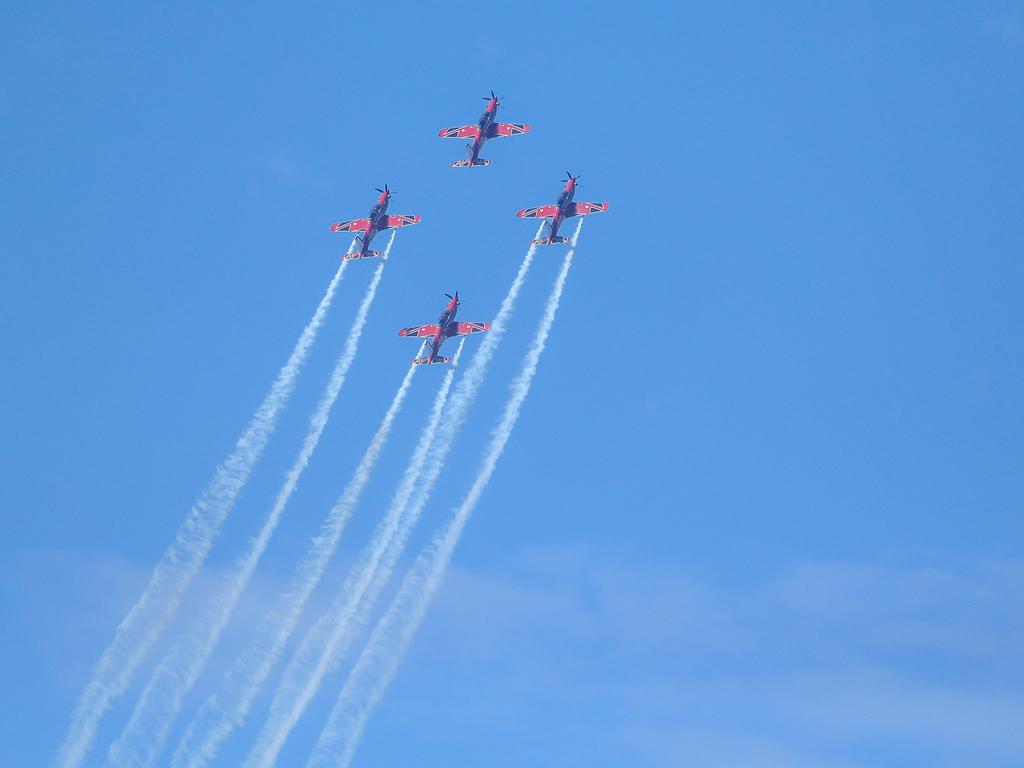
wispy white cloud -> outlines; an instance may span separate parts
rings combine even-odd
[[[412,701],[446,681],[454,681],[437,703],[436,718],[457,730],[490,729],[491,738],[515,738],[501,724],[508,722],[535,734],[545,725],[524,712],[554,709],[609,723],[594,750],[634,765],[729,764],[840,766],[872,764],[931,765],[1017,765],[1024,757],[1024,739],[1016,725],[1024,715],[1024,652],[1018,642],[1024,619],[1015,597],[1024,586],[1024,563],[970,562],[905,565],[841,562],[794,563],[753,583],[725,584],[618,558],[575,550],[516,559],[507,578],[497,579],[457,569],[449,574],[412,661],[405,693]],[[562,745],[550,740],[548,757],[569,758]],[[563,558],[578,565],[569,571],[549,565]],[[465,692],[457,681],[487,680]]]
[[[1024,561],[934,560],[919,564],[814,561],[755,571],[740,584],[574,545],[570,547],[511,551],[485,569],[450,568],[400,679],[401,694],[388,698],[388,717],[370,728],[364,751],[371,759],[396,738],[433,756],[458,747],[467,759],[489,757],[491,765],[558,764],[586,758],[589,764],[651,766],[750,764],[845,768],[856,765],[947,766],[1017,766],[1024,758],[1018,724],[1024,711],[1024,651],[1019,642],[1024,616],[1017,597],[1024,588]],[[38,666],[52,666],[48,696],[65,695],[58,678],[83,661],[54,644],[93,626],[85,583],[126,598],[146,572],[132,563],[66,552],[20,554],[3,572],[10,606],[37,628]],[[283,585],[262,579],[249,590],[223,650],[225,659],[238,654]],[[501,740],[522,745],[515,753],[494,754],[485,746]],[[901,614],[922,630],[906,635],[891,618]],[[942,628],[959,624],[977,637],[972,644]]]
[[[654,768],[675,768],[681,765],[694,765],[703,768],[735,768],[739,766],[755,766],[759,768],[854,768],[858,763],[816,755],[812,750],[786,745],[773,740],[728,730],[673,728],[661,728],[646,726],[634,726],[625,730],[620,736],[622,742],[628,746],[634,754],[633,763]]]

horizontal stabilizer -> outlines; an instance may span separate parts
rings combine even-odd
[[[553,237],[533,239],[532,244],[537,245],[546,245],[564,243],[569,242],[570,238],[565,236],[557,236]]]
[[[357,251],[343,254],[341,258],[344,260],[354,260],[380,257],[381,251],[371,250],[369,251]]]
[[[411,361],[411,365],[422,365],[445,364],[450,362],[452,358],[440,356],[431,357],[431,356],[416,357]]]
[[[479,158],[471,163],[469,159],[466,159],[452,162],[451,167],[459,168],[462,167],[471,167],[469,166],[478,167],[487,166],[491,165],[491,161],[486,159]]]

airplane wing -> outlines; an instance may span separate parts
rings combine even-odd
[[[399,331],[399,336],[408,337],[423,337],[434,336],[438,331],[440,327],[435,324],[428,324],[419,326],[404,328]]]
[[[475,125],[469,125],[446,128],[442,129],[439,133],[439,137],[446,138],[471,139],[476,139],[479,134],[479,128]]]
[[[371,225],[370,219],[363,218],[332,224],[330,228],[332,232],[363,231],[368,231]]]
[[[488,132],[488,138],[511,136],[528,133],[532,127],[528,124],[496,123],[492,124]]]
[[[492,323],[488,322],[479,323],[478,322],[457,322],[454,336],[466,335],[488,331]]]
[[[421,217],[417,215],[388,215],[385,228],[397,228],[411,225],[419,223],[421,221]]]
[[[598,203],[588,202],[578,202],[574,204],[574,208],[569,215],[574,216],[585,215],[607,211],[609,206],[607,202]]]
[[[558,206],[554,204],[524,209],[518,212],[517,216],[524,218],[553,218],[558,215],[559,210]]]

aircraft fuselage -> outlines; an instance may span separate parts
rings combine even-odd
[[[434,358],[438,356],[440,349],[445,340],[454,334],[457,314],[458,310],[458,304],[456,299],[452,299],[440,315],[438,321],[438,330],[435,334],[432,341],[432,346],[431,357]]]
[[[478,134],[471,146],[470,163],[473,164],[478,160],[479,154],[487,138],[490,128],[495,122],[498,106],[495,100],[491,100],[478,122]]]
[[[362,237],[362,246],[360,252],[364,254],[368,251],[371,242],[376,233],[386,228],[387,218],[387,210],[390,198],[382,194],[381,198],[370,210],[367,217],[371,224]]]
[[[560,194],[555,204],[558,208],[558,212],[551,222],[551,229],[550,236],[552,239],[556,237],[560,226],[568,216],[574,204],[573,200],[575,189],[575,184],[570,182],[567,186]]]

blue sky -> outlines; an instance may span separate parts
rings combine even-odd
[[[446,291],[461,290],[466,320],[492,317],[534,230],[514,212],[553,200],[566,169],[582,174],[580,199],[610,201],[610,212],[588,219],[552,337],[515,433],[413,649],[368,730],[356,764],[674,766],[1019,765],[1024,759],[1024,656],[1020,653],[1024,423],[1020,295],[1024,289],[1024,6],[1020,3],[780,3],[508,4],[436,8],[403,2],[387,5],[53,6],[6,7],[0,16],[0,83],[3,325],[0,644],[5,762],[41,766],[52,757],[88,673],[217,463],[225,456],[316,304],[348,242],[326,231],[332,221],[364,215],[384,181],[395,190],[394,212],[422,214],[423,224],[399,233],[353,369],[323,439],[237,617],[186,707],[198,704],[280,585],[352,469],[415,351],[395,330],[435,319]],[[293,455],[373,268],[353,265],[279,430],[181,612],[185,618],[259,524]],[[415,553],[466,491],[559,265],[557,253],[540,252],[500,352],[410,550]],[[427,413],[437,371],[421,372],[331,574],[340,580],[389,496]],[[437,139],[440,127],[474,122],[490,89],[506,97],[501,117],[534,125],[532,134],[487,145],[488,169],[453,171],[462,143]],[[293,735],[281,761],[301,765],[343,679],[334,678]],[[96,760],[129,713],[137,687],[104,720]],[[249,728],[227,745],[224,764],[246,751]]]

